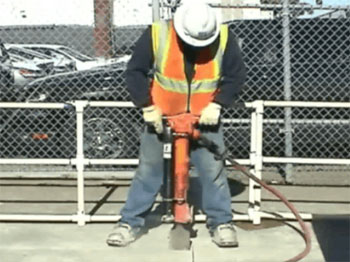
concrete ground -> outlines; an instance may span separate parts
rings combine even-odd
[[[302,251],[304,247],[304,241],[298,230],[300,226],[295,222],[282,222],[267,220],[263,220],[261,226],[253,226],[247,222],[236,222],[239,244],[239,248],[219,248],[212,242],[204,223],[195,223],[194,228],[197,233],[191,240],[192,244],[190,250],[176,251],[169,249],[168,235],[172,225],[160,223],[160,215],[157,208],[147,217],[147,226],[148,232],[134,243],[125,248],[109,247],[105,242],[107,236],[113,227],[113,223],[89,223],[84,226],[79,226],[73,223],[0,222],[0,262],[7,262],[110,262],[176,262],[235,262],[278,262],[285,261]],[[76,210],[76,182],[72,180],[21,180],[1,179],[0,184],[0,214],[74,214]],[[276,186],[301,212],[334,215],[346,214],[345,218],[349,217],[350,211],[350,188],[346,186],[305,186],[278,185]],[[85,189],[86,203],[85,207],[88,214],[118,214],[125,201],[130,181],[88,180]],[[327,247],[316,230],[313,222],[308,221],[307,226],[312,232],[312,248],[310,254],[301,261],[312,262],[320,262],[325,261],[336,262],[345,260],[332,261],[327,254]],[[239,213],[246,213],[247,209],[248,190],[246,184],[239,181],[230,180],[233,211]],[[269,211],[288,211],[277,199],[264,191],[262,209]],[[340,230],[342,244],[349,245],[349,227],[346,223]],[[193,180],[192,185],[195,190],[190,191],[190,196],[198,194],[198,187],[194,186],[197,182]],[[336,253],[349,252],[340,246]],[[192,201],[200,206],[200,202],[192,197]],[[333,235],[328,241],[336,243]]]
[[[263,261],[270,262],[280,262],[292,257],[303,250],[304,244],[299,234],[291,227],[287,226],[249,231],[237,228],[240,244],[239,248],[219,248],[212,242],[204,224],[194,225],[198,232],[196,237],[192,239],[192,245],[190,250],[173,251],[169,249],[167,238],[171,225],[163,224],[149,230],[149,233],[143,236],[136,242],[125,248],[110,247],[105,244],[106,237],[112,228],[112,224],[89,224],[83,227],[72,224],[22,223],[0,223],[1,238],[0,251],[1,261],[8,262],[92,262],[100,261],[109,262],[142,262],[193,262],[213,262],[217,261],[228,262],[238,261],[251,262]],[[312,251],[304,261],[316,262],[325,261],[317,241],[313,235]]]

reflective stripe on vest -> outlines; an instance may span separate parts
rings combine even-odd
[[[166,90],[175,92],[180,93],[188,93],[188,85],[186,80],[176,80],[169,78],[168,78],[161,74],[157,72],[155,72],[155,81],[156,81]],[[197,81],[199,80],[192,81],[191,86],[191,93],[199,93],[214,92],[217,87],[219,78],[211,80],[207,80]]]

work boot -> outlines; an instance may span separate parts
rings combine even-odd
[[[124,247],[133,242],[136,240],[137,234],[140,230],[140,228],[133,228],[129,225],[125,223],[118,223],[113,229],[113,230],[109,235],[106,241],[108,245],[113,246],[119,246]]]
[[[213,230],[209,233],[211,233],[212,241],[220,247],[238,247],[238,242],[236,232],[232,223],[226,223],[218,226]]]

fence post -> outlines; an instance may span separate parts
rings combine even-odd
[[[263,101],[257,100],[253,102],[254,111],[251,115],[251,132],[250,163],[253,168],[249,171],[255,176],[260,179],[262,179],[263,159],[263,121],[264,106]],[[261,203],[261,186],[257,183],[251,179],[249,179],[249,198],[248,215],[250,220],[256,225],[261,224],[261,215],[260,211]]]
[[[283,54],[284,60],[283,58],[284,64],[284,101],[290,101],[292,92],[291,91],[291,67],[290,44],[290,21],[289,17],[290,13],[289,6],[289,0],[284,0],[282,8],[283,24]],[[292,142],[292,107],[286,107],[284,111],[284,123],[285,145],[285,157],[291,157],[293,153]],[[293,167],[292,164],[286,164],[285,169],[285,180],[288,182],[292,182],[292,171]]]
[[[83,140],[83,120],[84,108],[88,101],[76,101],[75,103],[76,109],[77,131],[77,154],[76,158],[77,180],[77,222],[79,226],[84,226],[86,222],[85,206],[84,187],[84,163]]]
[[[250,165],[251,167],[249,171],[253,174],[255,175],[256,159],[257,137],[257,108],[256,103],[253,102],[253,105],[254,111],[251,112],[251,123],[250,150],[250,156],[249,154],[250,161]],[[255,197],[254,186],[256,183],[251,179],[249,179],[249,190],[248,211],[249,220],[254,221],[255,213]]]

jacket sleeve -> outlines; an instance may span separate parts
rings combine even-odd
[[[214,100],[214,102],[218,103],[225,107],[230,107],[238,97],[243,87],[246,77],[246,71],[241,52],[236,39],[233,34],[229,31],[228,39],[222,62],[222,72],[221,79],[219,85],[219,91]]]
[[[137,41],[134,48],[133,54],[127,66],[126,73],[125,73],[127,89],[130,95],[132,102],[138,107],[142,107],[150,105],[151,103],[149,88],[150,88],[150,82],[149,75],[153,67],[153,53],[152,48],[151,27],[148,27]]]

